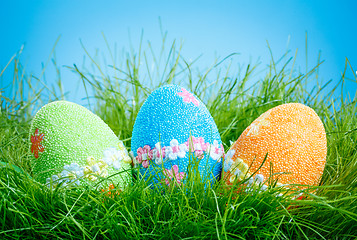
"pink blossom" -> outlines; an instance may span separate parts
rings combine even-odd
[[[205,143],[204,139],[202,137],[198,137],[200,138],[196,139],[196,143],[199,143],[200,144],[203,151],[206,151],[208,146],[209,146],[209,143]]]
[[[194,97],[192,93],[188,92],[186,89],[182,88],[181,89],[182,92],[178,92],[177,94],[182,97],[183,97],[183,101],[188,103],[192,102],[194,105],[199,106],[199,101]]]
[[[149,164],[149,160],[144,160],[143,162],[142,160],[142,165],[144,168],[148,168]]]
[[[160,154],[161,154],[161,157],[164,158],[165,158],[165,151],[166,147],[164,147],[160,149],[156,149],[156,156],[154,157],[159,158],[160,158]]]
[[[202,158],[203,158],[203,151],[201,150],[196,150],[195,153],[195,157]]]
[[[142,155],[144,152],[144,151],[140,146],[137,150],[137,157],[136,158],[139,164],[142,163]]]
[[[140,146],[137,150],[137,156],[136,158],[139,164],[142,163],[143,167],[146,168],[147,168],[149,164],[149,160],[153,158],[153,152],[150,147],[149,145],[145,145],[142,149]]]
[[[177,165],[173,165],[171,169],[171,170],[166,169],[164,170],[164,174],[166,177],[165,182],[169,187],[170,185],[170,180],[176,180],[176,182],[179,186],[181,184],[181,180],[185,177],[185,173],[184,172],[180,172],[179,174],[179,170]]]
[[[146,153],[148,158],[151,159],[153,158],[153,154],[151,150],[150,152],[151,149],[149,145],[146,145],[142,148],[144,148],[144,153]]]

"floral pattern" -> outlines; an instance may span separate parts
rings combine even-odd
[[[234,154],[234,150],[233,149],[227,152],[224,166],[224,170],[225,172],[230,171],[229,182],[232,183],[237,179],[241,182],[245,177],[249,175],[248,169],[248,165],[241,158],[237,158],[235,162],[230,158],[232,158]],[[259,192],[268,190],[268,186],[264,184],[264,176],[261,174],[257,174],[253,177],[255,178],[251,177],[248,180],[246,191],[249,192],[253,191],[255,189],[259,190]]]
[[[103,159],[96,160],[93,156],[88,156],[86,160],[86,164],[84,167],[80,167],[77,163],[73,163],[64,166],[62,172],[54,175],[46,179],[46,184],[49,185],[52,181],[53,186],[57,186],[58,184],[62,184],[65,186],[71,183],[78,185],[80,184],[80,179],[86,179],[90,181],[96,181],[98,178],[98,176],[105,178],[109,176],[108,169],[110,166],[117,170],[121,170],[120,169],[122,162],[128,163],[132,162],[131,158],[124,153],[128,153],[127,152],[122,142],[120,140],[119,145],[119,151],[117,148],[113,147],[103,150]]]
[[[182,88],[181,89],[182,92],[178,92],[177,94],[183,98],[183,101],[188,103],[192,102],[194,105],[199,106],[199,101],[195,98],[193,94],[187,91],[186,89]]]
[[[175,184],[173,185],[181,185],[182,181],[185,176],[185,173],[183,172],[179,172],[179,169],[177,165],[173,165],[171,169],[166,169],[164,170],[164,174],[166,177],[165,182],[169,187],[172,182]]]
[[[211,158],[219,162],[221,161],[221,158],[225,156],[224,151],[223,144],[219,145],[217,140],[213,140],[213,144],[206,143],[202,137],[197,137],[192,136],[185,142],[180,144],[176,139],[172,139],[169,146],[162,147],[160,142],[156,143],[153,149],[148,145],[146,145],[137,149],[137,155],[134,159],[135,164],[141,165],[145,168],[148,168],[151,159],[158,165],[160,165],[169,160],[175,160],[178,158],[185,158],[187,152],[193,153],[198,158],[203,158],[205,152],[209,154]]]
[[[108,165],[105,161],[101,160],[100,160],[97,162],[96,162],[94,157],[91,156],[87,158],[87,164],[84,168],[83,172],[86,178],[91,181],[96,181],[97,179],[96,175],[103,177],[108,177]]]
[[[65,165],[62,172],[58,174],[53,175],[51,178],[46,178],[46,184],[50,184],[52,181],[54,186],[58,186],[56,185],[61,184],[64,186],[68,186],[67,185],[72,183],[75,185],[79,185],[80,183],[79,178],[84,176],[84,168],[79,166],[77,163],[72,163],[69,165]]]
[[[39,134],[39,129],[36,129],[34,135],[31,136],[31,143],[32,143],[31,147],[31,151],[34,155],[35,158],[38,158],[39,156],[39,152],[43,152],[44,150],[44,148],[42,144],[40,143],[43,141],[44,137],[44,133]]]
[[[246,176],[248,172],[248,166],[241,158],[237,158],[236,160],[231,166],[229,170],[231,174],[229,180],[232,184],[234,182],[237,177],[239,180],[243,180],[244,176]]]

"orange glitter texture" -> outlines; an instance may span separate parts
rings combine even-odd
[[[243,160],[250,167],[248,176],[259,168],[268,152],[267,160],[256,174],[262,174],[266,181],[270,176],[270,162],[273,162],[273,173],[280,173],[284,172],[290,174],[277,174],[273,176],[274,180],[278,178],[278,183],[289,184],[318,185],[325,166],[327,150],[326,133],[322,122],[314,110],[300,103],[288,103],[273,108],[264,113],[260,116],[249,126],[245,130],[231,148],[235,151],[232,157],[233,163]],[[231,169],[226,172],[223,169],[223,177],[228,185],[232,184],[231,180],[235,170]]]

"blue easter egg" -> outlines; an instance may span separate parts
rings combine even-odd
[[[201,180],[206,183],[212,184],[219,178],[222,167],[222,159],[224,154],[224,150],[217,127],[211,115],[205,105],[196,96],[180,86],[174,85],[169,85],[158,88],[151,93],[141,108],[137,116],[132,133],[131,146],[134,156],[134,164],[139,167],[139,177],[142,177],[154,186],[160,184],[185,184],[189,171],[199,172]],[[194,170],[191,166],[195,166]]]

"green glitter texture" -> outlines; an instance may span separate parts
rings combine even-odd
[[[87,166],[87,158],[91,156],[98,160],[103,159],[103,151],[111,147],[116,147],[119,151],[119,140],[108,126],[96,115],[84,107],[77,104],[66,101],[55,101],[44,106],[39,110],[33,120],[31,125],[29,138],[34,135],[37,128],[40,134],[43,133],[45,138],[40,142],[44,148],[44,152],[39,152],[39,157],[35,158],[34,153],[31,152],[31,161],[32,169],[35,179],[44,184],[47,178],[62,171],[64,166],[72,163],[76,163],[81,167]],[[119,172],[120,173],[110,177],[111,181],[121,187],[131,182],[132,179],[130,169],[130,164],[122,161],[120,169],[116,170],[111,166],[108,167],[109,176]],[[126,150],[125,155],[129,158]],[[80,182],[90,182],[89,180],[83,181]],[[30,140],[30,150],[32,145]]]

